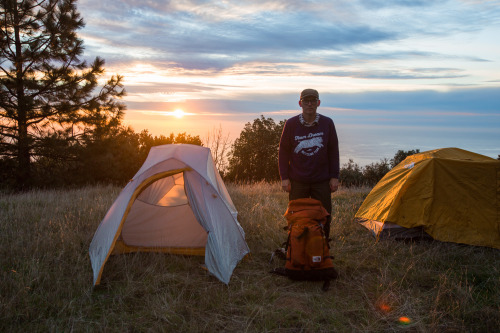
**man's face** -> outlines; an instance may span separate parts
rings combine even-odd
[[[299,101],[299,104],[302,108],[304,114],[314,115],[315,114],[317,109],[320,104],[320,100],[318,99],[314,96],[306,96]]]

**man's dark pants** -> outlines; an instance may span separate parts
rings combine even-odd
[[[330,226],[332,209],[331,194],[329,180],[323,182],[311,183],[305,183],[291,180],[291,190],[289,193],[289,200],[293,200],[301,198],[313,198],[319,200],[330,215],[327,220],[325,228],[325,234],[328,239],[330,236]]]

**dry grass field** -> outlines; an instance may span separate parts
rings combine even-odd
[[[342,189],[331,197],[334,203],[332,255],[340,277],[331,284],[329,291],[323,293],[321,282],[295,282],[268,272],[284,263],[277,259],[270,263],[270,254],[286,239],[284,213],[287,203],[286,193],[281,192],[278,184],[258,183],[247,185],[228,184],[228,189],[239,212],[239,220],[246,233],[246,238],[252,253],[237,266],[228,286],[224,285],[201,268],[204,258],[147,253],[139,253],[111,257],[104,270],[101,286],[92,289],[92,275],[88,252],[89,244],[100,221],[120,191],[117,187],[99,186],[68,190],[42,190],[19,194],[0,194],[0,332],[7,332],[496,332],[500,326],[500,252],[494,249],[436,242],[419,242],[375,241],[366,230],[353,222],[353,216],[370,189]]]

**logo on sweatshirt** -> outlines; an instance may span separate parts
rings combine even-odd
[[[300,153],[307,156],[313,156],[318,152],[320,148],[324,147],[323,142],[323,137],[322,139],[323,132],[320,133],[310,134],[306,138],[306,136],[302,137],[296,136],[294,140],[301,140],[294,150],[295,153]]]

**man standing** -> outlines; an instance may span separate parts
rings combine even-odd
[[[301,92],[299,103],[302,109],[302,113],[287,120],[281,136],[279,150],[279,168],[283,191],[289,192],[289,200],[311,197],[320,201],[328,213],[332,213],[331,193],[337,191],[339,184],[339,153],[337,133],[332,119],[317,113],[317,109],[320,105],[319,94],[315,89],[306,89]],[[325,234],[329,239],[330,224],[331,218],[329,218],[325,230]]]

